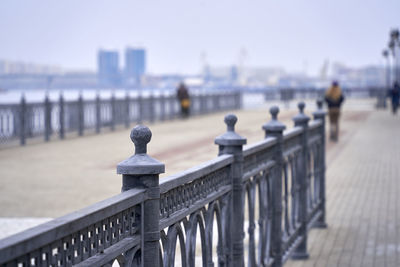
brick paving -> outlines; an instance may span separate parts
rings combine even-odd
[[[400,116],[394,117],[387,110],[365,114],[353,114],[353,120],[357,121],[348,130],[344,124],[341,140],[339,144],[328,144],[327,177],[327,217],[328,229],[311,229],[308,242],[310,259],[302,261],[289,261],[285,266],[295,267],[322,266],[400,266],[400,206],[398,194],[400,187]]]
[[[116,165],[121,161],[131,156],[134,152],[134,146],[129,137],[130,130],[124,129],[119,131],[63,140],[56,140],[46,143],[32,144],[25,147],[16,147],[0,150],[0,217],[58,217],[120,193],[122,177],[116,174]],[[194,117],[187,120],[178,120],[152,124],[148,124],[153,133],[153,137],[148,147],[148,154],[166,164],[166,172],[162,177],[190,168],[217,156],[217,147],[214,143],[214,138],[226,131],[226,126],[223,121],[225,113],[218,113],[210,115]],[[235,111],[239,119],[236,127],[238,132],[248,138],[248,142],[252,143],[265,137],[261,128],[263,123],[269,121],[268,107],[261,109]],[[296,112],[294,107],[290,110],[283,109],[280,119],[287,123],[288,127],[292,126],[291,118]],[[310,110],[315,109],[314,105],[310,105]]]
[[[304,261],[289,261],[286,266],[400,266],[400,205],[397,197],[400,186],[400,117],[394,117],[387,111],[373,112],[373,101],[350,100],[346,104],[341,127],[340,143],[328,143],[327,150],[327,229],[314,229],[310,231],[308,243],[310,258]],[[31,226],[45,220],[49,217],[56,217],[119,193],[122,178],[114,173],[116,164],[133,153],[133,146],[130,142],[128,129],[117,132],[34,145],[0,150],[0,218],[0,224],[4,237],[7,227],[20,222],[28,222],[25,226]],[[166,164],[167,172],[164,176],[193,166],[216,156],[217,148],[213,143],[214,138],[226,130],[222,122],[224,113],[198,117],[185,121],[180,120],[150,125],[153,135],[148,151],[153,156]],[[248,138],[248,144],[264,138],[261,125],[270,119],[265,106],[264,109],[235,111],[239,118],[236,131]],[[292,125],[291,118],[295,112],[283,109],[279,117],[290,129]]]

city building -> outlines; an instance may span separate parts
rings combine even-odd
[[[119,56],[117,51],[100,50],[98,53],[98,79],[100,86],[116,86],[120,85],[121,81],[119,66]]]
[[[385,82],[386,75],[384,66],[366,66],[357,68],[355,67],[349,67],[341,63],[335,62],[332,67],[332,75],[333,79],[339,80],[343,87],[375,87],[384,86],[386,81]]]
[[[12,61],[4,60],[0,60],[0,75],[24,75],[26,74],[31,75],[54,74],[59,74],[63,73],[63,71],[61,67],[52,65],[36,64],[32,63]]]
[[[140,85],[142,76],[145,74],[146,70],[146,53],[145,49],[139,48],[127,48],[125,52],[125,84],[128,85]]]

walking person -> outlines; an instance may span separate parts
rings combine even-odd
[[[186,118],[189,116],[190,108],[190,99],[187,87],[185,86],[183,82],[181,82],[178,88],[177,93],[177,97],[180,103],[181,110],[181,114],[182,118]]]
[[[328,107],[328,112],[330,124],[330,140],[337,142],[338,141],[339,133],[339,127],[340,107],[344,100],[344,97],[337,81],[333,81],[331,87],[326,91],[325,96],[325,102],[327,103]]]
[[[390,91],[389,93],[391,98],[392,106],[392,111],[394,115],[397,113],[397,110],[399,106],[400,98],[400,87],[398,82],[396,82],[395,81],[394,86]]]

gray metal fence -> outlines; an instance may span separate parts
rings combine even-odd
[[[264,91],[264,96],[265,100],[272,100],[291,101],[297,99],[311,99],[324,98],[325,94],[326,88],[282,88],[278,89],[270,89]],[[354,98],[375,98],[386,92],[386,89],[381,87],[370,87],[368,88],[343,88],[342,90],[345,97]]]
[[[47,96],[42,103],[27,103],[23,95],[19,104],[0,104],[0,145],[19,140],[20,145],[24,145],[27,139],[42,136],[46,142],[55,137],[63,139],[67,133],[76,132],[80,137],[89,131],[98,133],[103,129],[114,130],[116,126],[121,125],[128,127],[133,122],[137,122],[173,119],[180,116],[180,109],[178,101],[174,95],[151,95],[132,97],[127,95],[123,98],[112,97],[108,99],[102,99],[98,96],[93,100],[84,100],[81,95],[76,101],[65,101],[62,94],[58,101],[51,102]],[[191,95],[191,114],[196,115],[241,108],[241,97],[240,92],[218,92]]]
[[[159,181],[159,174],[164,172],[165,165],[147,155],[147,144],[151,138],[151,132],[147,127],[139,125],[132,130],[131,138],[135,145],[135,155],[118,164],[117,172],[122,175],[122,193],[84,209],[54,220],[0,241],[0,266],[110,266],[118,262],[120,266],[195,266],[197,262],[202,262],[202,266],[281,266],[290,258],[307,258],[307,231],[313,227],[325,227],[325,114],[319,101],[319,109],[313,113],[314,121],[304,114],[304,103],[299,104],[299,114],[293,118],[295,127],[284,132],[285,125],[278,121],[279,108],[271,107],[272,120],[261,127],[265,130],[265,139],[245,147],[246,139],[235,133],[234,128],[237,118],[232,114],[225,117],[227,132],[216,138],[215,142],[219,147],[219,156],[208,162]]]

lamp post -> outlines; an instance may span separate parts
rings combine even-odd
[[[392,53],[393,59],[393,74],[392,79],[393,77],[393,82],[400,82],[400,66],[399,68],[400,62],[400,50],[399,52],[400,45],[400,41],[399,39],[400,33],[398,29],[393,29],[390,33],[389,48]]]
[[[386,83],[385,81],[386,87],[386,89],[389,89],[390,85],[390,67],[389,56],[389,52],[386,48],[384,51],[383,49],[382,55],[386,60],[385,73],[386,79],[385,77]]]
[[[386,48],[384,51],[383,49],[382,56],[386,59],[385,74],[385,85],[383,89],[384,90],[380,90],[379,95],[377,106],[378,108],[382,108],[386,109],[387,105],[386,104],[386,97],[387,93],[390,88],[390,71],[389,56],[389,52]]]

